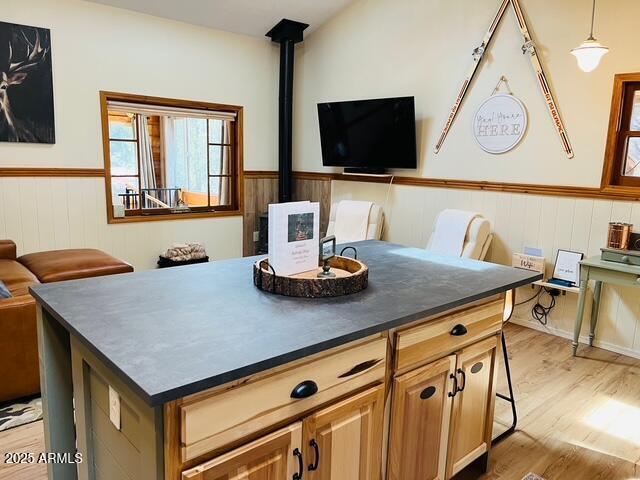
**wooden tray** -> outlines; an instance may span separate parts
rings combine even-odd
[[[253,266],[253,275],[254,285],[263,291],[288,296],[313,298],[334,297],[357,293],[368,287],[368,267],[360,261],[348,257],[336,256],[331,259],[331,271],[337,276],[333,278],[320,278],[316,276],[322,270],[321,266],[314,270],[290,276],[283,276],[275,275],[268,263],[267,258],[257,261]]]

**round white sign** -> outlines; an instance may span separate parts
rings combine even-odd
[[[504,153],[514,148],[523,139],[527,126],[527,114],[524,104],[511,94],[496,94],[485,100],[477,110],[473,120],[473,135],[480,147],[485,151],[492,154]]]

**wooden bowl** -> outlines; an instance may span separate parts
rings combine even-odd
[[[320,266],[315,270],[287,276],[274,275],[268,264],[267,258],[257,261],[253,266],[253,275],[254,285],[264,291],[287,296],[313,298],[334,297],[357,293],[368,287],[368,268],[363,262],[347,257],[337,256],[331,259],[331,270],[336,276],[332,278],[323,278],[316,275],[323,270]]]

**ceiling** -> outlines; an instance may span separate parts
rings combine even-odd
[[[307,34],[352,2],[354,0],[177,0],[88,0],[93,2],[113,6],[188,23],[262,38],[283,17],[311,25],[305,32]]]

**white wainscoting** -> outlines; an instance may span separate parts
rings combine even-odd
[[[103,178],[0,178],[0,238],[14,240],[18,246],[19,255],[36,251],[71,248],[97,248],[130,262],[137,270],[155,267],[158,255],[171,244],[190,241],[202,241],[211,259],[224,259],[242,256],[242,217],[231,217],[142,222],[112,225],[107,224],[104,185]]]
[[[347,199],[373,200],[383,206],[387,218],[384,236],[386,240],[418,247],[425,247],[437,214],[445,208],[458,208],[480,212],[491,221],[495,236],[487,260],[510,265],[512,252],[521,252],[525,246],[542,247],[547,263],[548,274],[552,270],[558,248],[584,252],[587,256],[599,254],[599,249],[605,245],[608,221],[624,221],[640,226],[640,202],[623,202],[464,190],[402,186],[392,186],[390,190],[387,185],[368,183],[333,181],[332,186],[332,201]],[[604,348],[640,358],[640,289],[607,287],[603,291],[600,315],[595,344]],[[518,307],[512,322],[541,329],[550,333],[568,338],[572,337],[578,295],[569,293],[559,298],[545,328],[530,316],[531,303]],[[536,291],[526,286],[518,291],[518,301],[529,298]],[[583,324],[583,335],[587,333],[590,310],[588,306]],[[548,303],[549,297],[544,297],[543,303]]]

